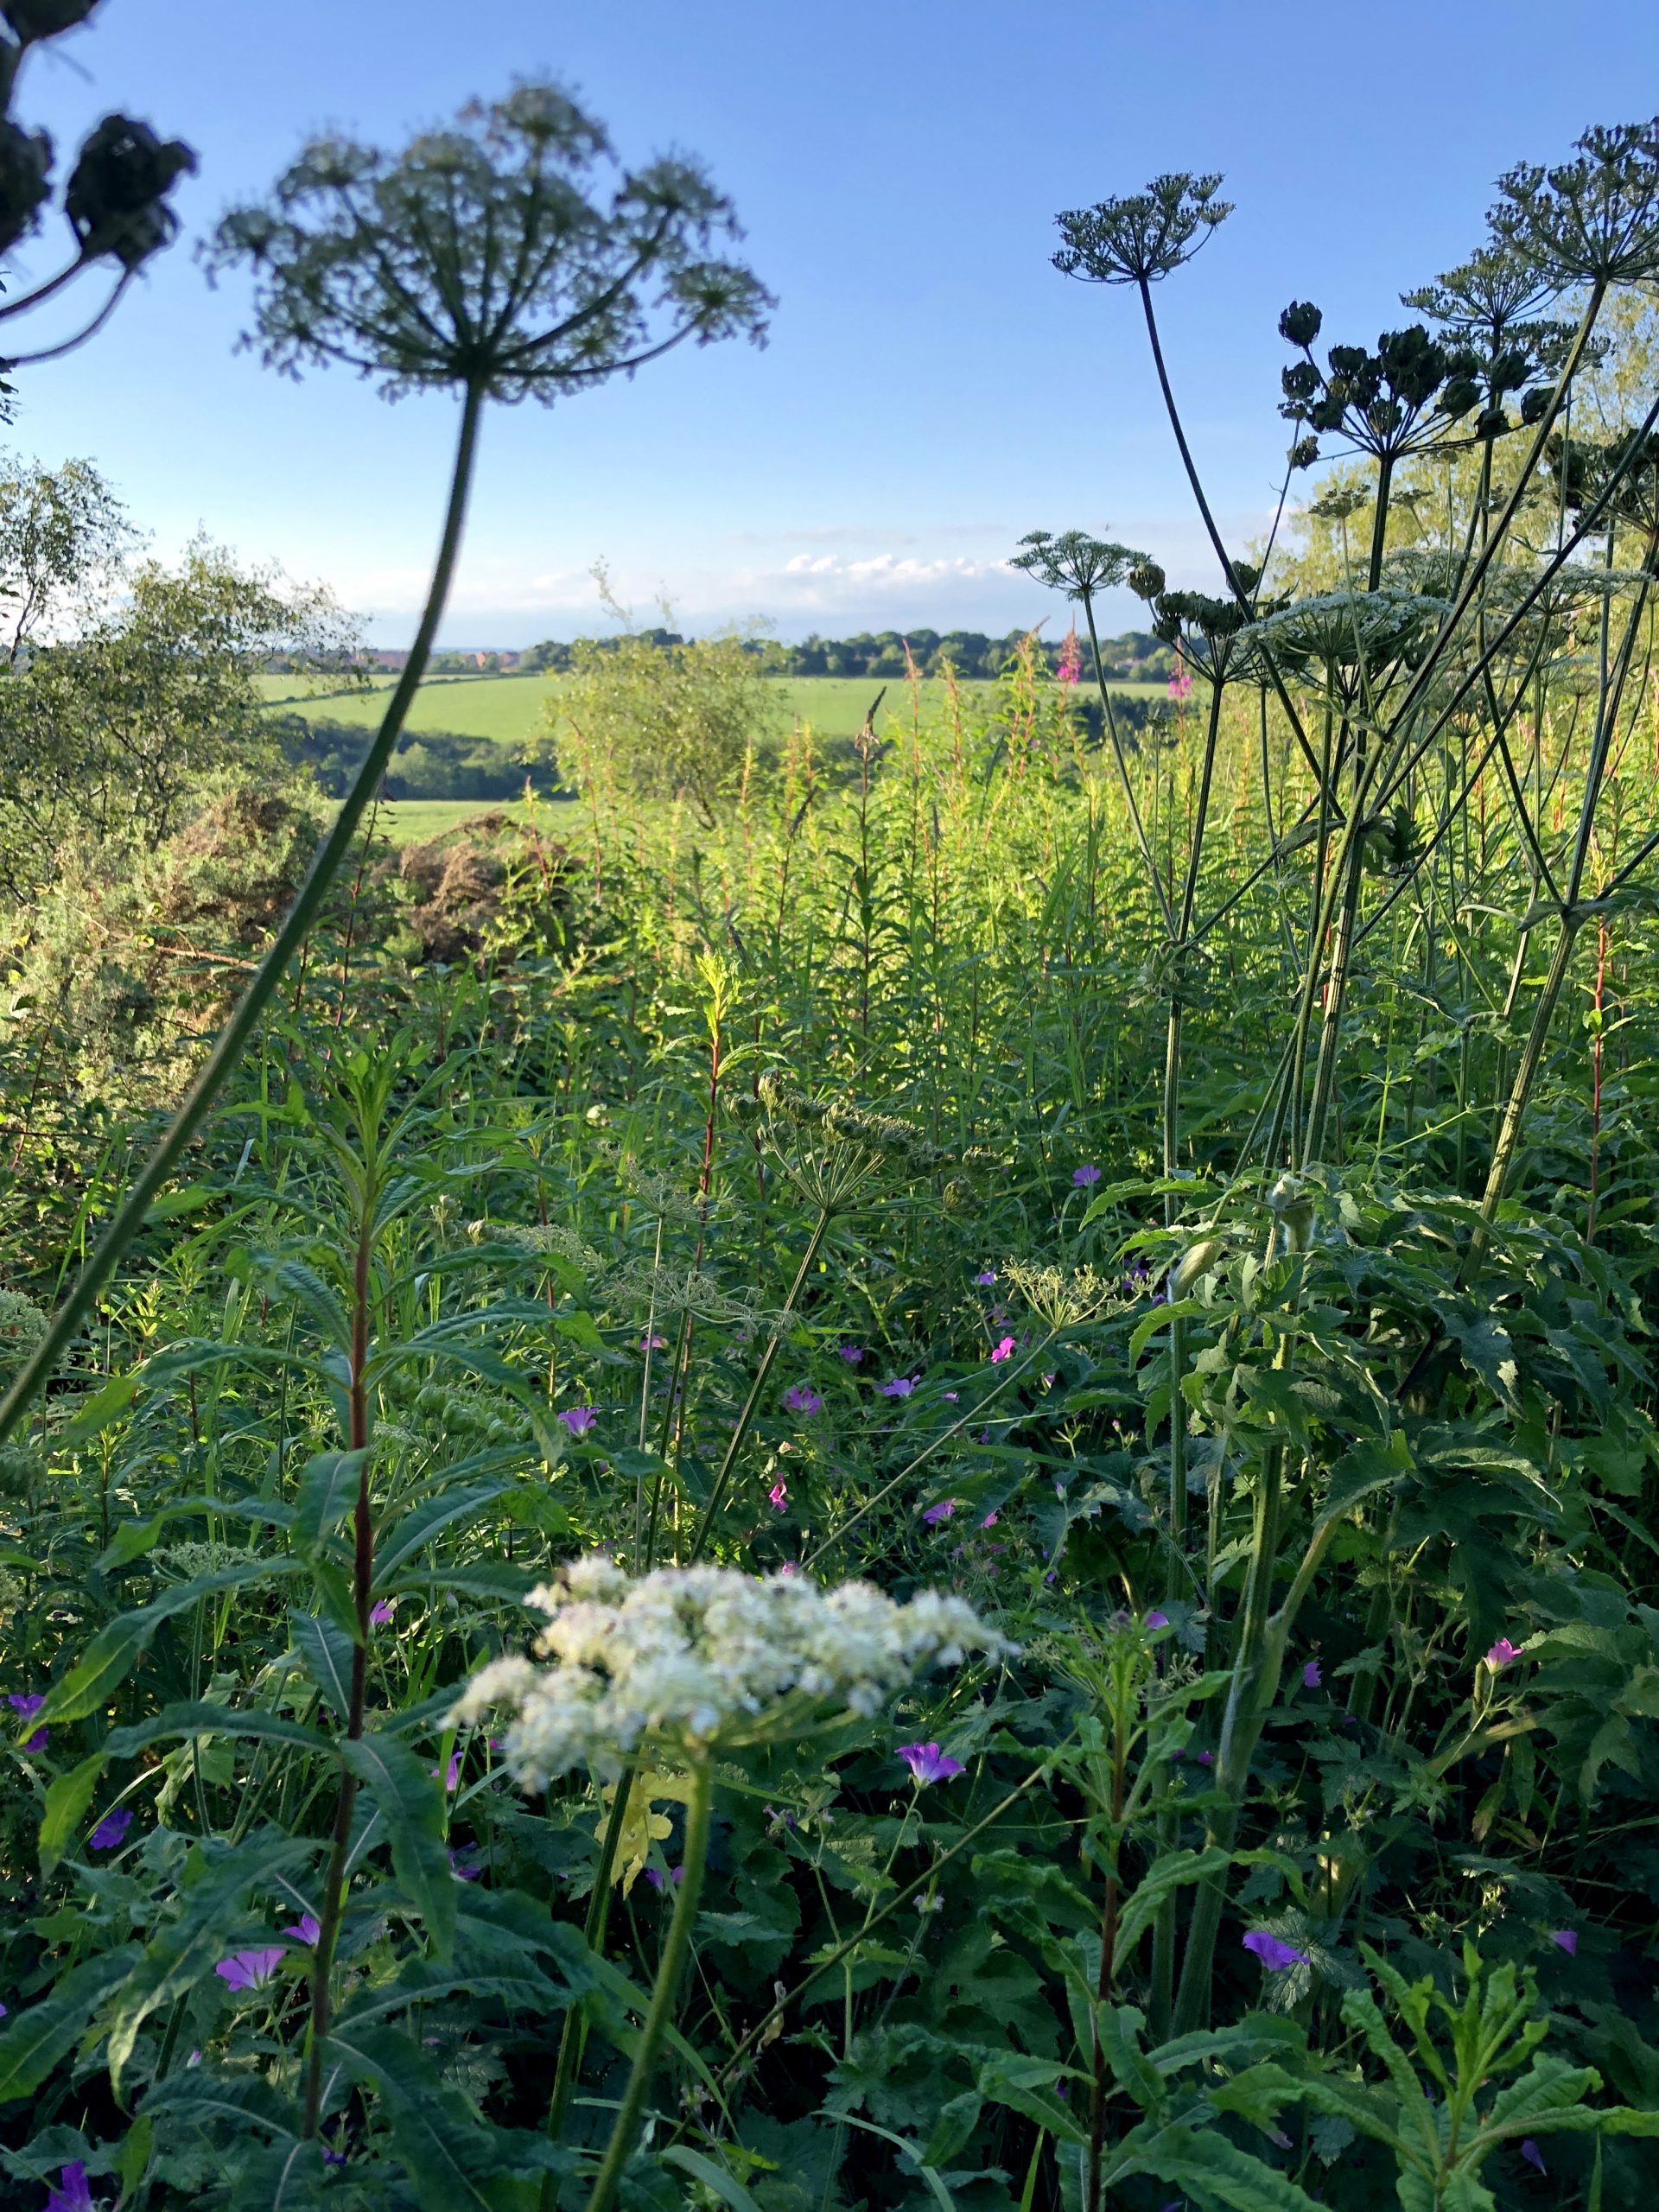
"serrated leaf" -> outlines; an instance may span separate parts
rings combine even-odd
[[[385,2029],[343,2030],[336,2026],[324,2045],[326,2056],[338,2059],[353,2077],[377,2088],[391,2122],[394,2148],[406,2171],[423,2212],[498,2212],[492,2197],[479,2184],[501,2170],[489,2132],[480,2127],[462,2097],[440,2082],[431,2063],[416,2044]]]
[[[1141,2153],[1147,2169],[1164,2183],[1184,2189],[1207,2205],[1227,2207],[1229,2212],[1328,2212],[1294,2182],[1246,2151],[1234,2145],[1213,2126],[1198,2131],[1187,2126],[1161,2130]]]
[[[440,1783],[416,1755],[390,1735],[376,1732],[339,1746],[346,1764],[372,1794],[386,1822],[396,1874],[408,1900],[421,1914],[435,1952],[443,1960],[452,1956],[455,1927],[455,1887],[444,1842]]]
[[[981,2101],[1002,2106],[1019,2113],[1048,2131],[1057,2141],[1082,2145],[1088,2137],[1073,2113],[1054,2092],[1057,2082],[1077,2078],[1071,2069],[1046,2061],[1010,2053],[1001,2054],[980,2066],[975,2087]]]
[[[203,1700],[173,1704],[145,1719],[111,1732],[105,1747],[105,1757],[129,1758],[151,1743],[168,1736],[276,1741],[327,1753],[334,1748],[329,1738],[301,1723],[260,1708],[238,1708]]]

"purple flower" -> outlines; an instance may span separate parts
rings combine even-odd
[[[1074,1169],[1072,1178],[1074,1186],[1088,1188],[1101,1179],[1102,1170],[1095,1164],[1085,1164]]]
[[[769,1502],[776,1511],[783,1512],[786,1508],[788,1496],[786,1484],[780,1478],[768,1493]]]
[[[383,1599],[376,1603],[371,1610],[369,1616],[371,1625],[386,1625],[394,1619],[397,1602],[395,1599]]]
[[[652,1887],[660,1891],[665,1886],[664,1875],[661,1871],[654,1867],[646,1867],[645,1876]],[[684,1870],[683,1866],[671,1868],[667,1881],[676,1887],[683,1883]]]
[[[89,1839],[90,1847],[94,1849],[104,1850],[115,1848],[122,1843],[135,1817],[130,1808],[118,1808],[104,1817],[93,1829]]]
[[[84,2162],[77,2160],[60,2169],[59,2186],[49,2192],[45,2212],[93,2212],[93,2202],[90,2191]]]
[[[980,1287],[988,1287],[994,1285],[997,1279],[996,1270],[987,1268],[976,1274],[973,1278],[975,1285]]]
[[[1169,1624],[1167,1616],[1161,1611],[1154,1608],[1147,1613],[1144,1619],[1144,1627],[1149,1630],[1164,1628]]]
[[[785,1393],[783,1402],[785,1407],[794,1412],[809,1415],[816,1414],[822,1409],[823,1398],[808,1385],[803,1383],[793,1386]]]
[[[1197,1763],[1205,1766],[1212,1765],[1214,1762],[1214,1753],[1207,1750],[1201,1750],[1193,1755]]]
[[[1579,1935],[1575,1929],[1560,1929],[1549,1932],[1548,1940],[1558,1947],[1569,1956],[1575,1956],[1579,1947]]]
[[[897,1399],[907,1398],[915,1389],[918,1377],[904,1377],[900,1376],[891,1380],[880,1387],[880,1395]]]
[[[262,1988],[274,1978],[276,1967],[287,1955],[286,1947],[276,1946],[242,1950],[218,1962],[213,1971],[233,1992]]]
[[[963,1764],[943,1753],[937,1741],[898,1746],[895,1754],[908,1765],[918,1787],[951,1778],[966,1771]]]
[[[1176,673],[1170,677],[1167,686],[1169,696],[1179,702],[1183,702],[1191,696],[1194,687],[1192,677],[1185,671],[1184,668],[1178,668]]]
[[[946,1402],[958,1402],[959,1394],[955,1391],[945,1391],[943,1395]]]
[[[589,1406],[579,1406],[563,1409],[556,1417],[563,1422],[573,1437],[579,1438],[586,1433],[598,1421],[598,1408]]]
[[[784,1577],[792,1577],[800,1572],[798,1562],[792,1560],[785,1560],[777,1572]]]
[[[321,2157],[325,2165],[335,2167],[343,2166],[346,2164],[346,2155],[344,2152],[331,2148],[325,2145],[321,2148]]]
[[[45,1694],[13,1693],[7,1695],[7,1704],[25,1720],[30,1719],[42,1709],[46,1702]],[[42,1727],[33,1732],[20,1747],[27,1752],[44,1749],[49,1738],[49,1728]]]
[[[1269,1973],[1284,1972],[1293,1966],[1308,1962],[1307,1954],[1285,1942],[1263,1929],[1248,1932],[1243,1939],[1243,1947],[1258,1957]]]
[[[982,1529],[988,1529],[996,1524],[998,1518],[997,1509],[992,1509],[983,1517],[980,1524]]]
[[[1542,2176],[1547,2176],[1548,2171],[1537,2142],[1533,2139],[1525,2139],[1521,2142],[1520,2148],[1522,2158]]]
[[[952,1516],[956,1509],[956,1500],[947,1499],[939,1502],[925,1510],[922,1516],[924,1522],[931,1526],[938,1526]]]
[[[998,1363],[1011,1358],[1015,1348],[1015,1340],[1012,1335],[1005,1335],[992,1350],[989,1357],[992,1363]]]
[[[1305,1688],[1310,1689],[1318,1689],[1322,1685],[1322,1674],[1319,1662],[1315,1658],[1306,1663],[1302,1670],[1302,1681]]]
[[[321,1931],[318,1919],[308,1911],[303,1911],[298,1922],[284,1928],[282,1932],[296,1938],[308,1946],[315,1947],[318,1942]]]
[[[453,1794],[458,1787],[461,1764],[461,1752],[457,1750],[451,1752],[444,1779],[445,1794]],[[438,1778],[440,1770],[436,1767],[429,1770],[432,1778]]]
[[[1520,1647],[1514,1645],[1507,1637],[1500,1637],[1484,1655],[1484,1663],[1493,1672],[1498,1671],[1521,1656]]]
[[[472,1881],[479,1878],[483,1870],[483,1859],[474,1846],[449,1850],[448,1859],[453,1877],[462,1881]]]
[[[839,1348],[838,1356],[845,1362],[852,1365],[861,1364],[866,1356],[864,1348],[850,1345],[843,1345]]]
[[[640,1348],[646,1352],[666,1348],[667,1339],[660,1334],[648,1333],[641,1335]]]

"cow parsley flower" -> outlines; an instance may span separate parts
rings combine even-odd
[[[798,1573],[756,1578],[722,1567],[661,1568],[634,1580],[601,1554],[573,1561],[555,1586],[533,1591],[528,1602],[549,1617],[535,1649],[549,1666],[516,1656],[489,1664],[466,1687],[451,1718],[473,1723],[499,1705],[514,1709],[502,1743],[505,1764],[523,1788],[536,1789],[582,1763],[612,1778],[643,1745],[702,1761],[717,1746],[760,1739],[777,1724],[800,1733],[805,1707],[868,1717],[928,1666],[960,1664],[973,1650],[997,1656],[1013,1649],[959,1598],[925,1590],[901,1605],[864,1582],[824,1589]]]

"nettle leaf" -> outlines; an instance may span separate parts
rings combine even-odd
[[[48,1690],[46,1705],[30,1723],[31,1727],[83,1719],[105,1704],[163,1622],[204,1599],[296,1572],[302,1563],[290,1558],[256,1558],[205,1574],[166,1591],[147,1605],[118,1617],[98,1632],[81,1660]]]
[[[435,1951],[442,1960],[452,1956],[455,1928],[455,1888],[444,1840],[441,1783],[418,1757],[394,1738],[378,1732],[339,1745],[343,1761],[372,1796],[385,1821],[397,1878],[409,1901],[421,1914]]]
[[[73,2048],[108,1993],[124,1982],[140,1955],[137,1945],[126,1944],[80,1962],[56,1982],[49,1996],[12,2019],[0,2034],[0,2103],[33,2095]]]

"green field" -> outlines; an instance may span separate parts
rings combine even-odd
[[[552,675],[435,677],[422,684],[407,723],[410,731],[446,732],[512,743],[523,741],[540,727],[544,702],[557,692],[563,679]],[[787,714],[808,721],[827,739],[854,735],[877,695],[884,693],[882,715],[908,716],[908,692],[902,680],[867,677],[775,677]],[[308,717],[370,725],[378,720],[391,683],[378,680],[372,689],[344,694],[303,694],[292,676],[271,676],[260,679],[271,704]],[[1153,682],[1113,685],[1114,692],[1147,697],[1164,696],[1165,685]],[[924,711],[936,710],[944,700],[944,685],[931,679],[922,684]],[[963,686],[969,692],[982,693],[990,686],[977,682]]]

